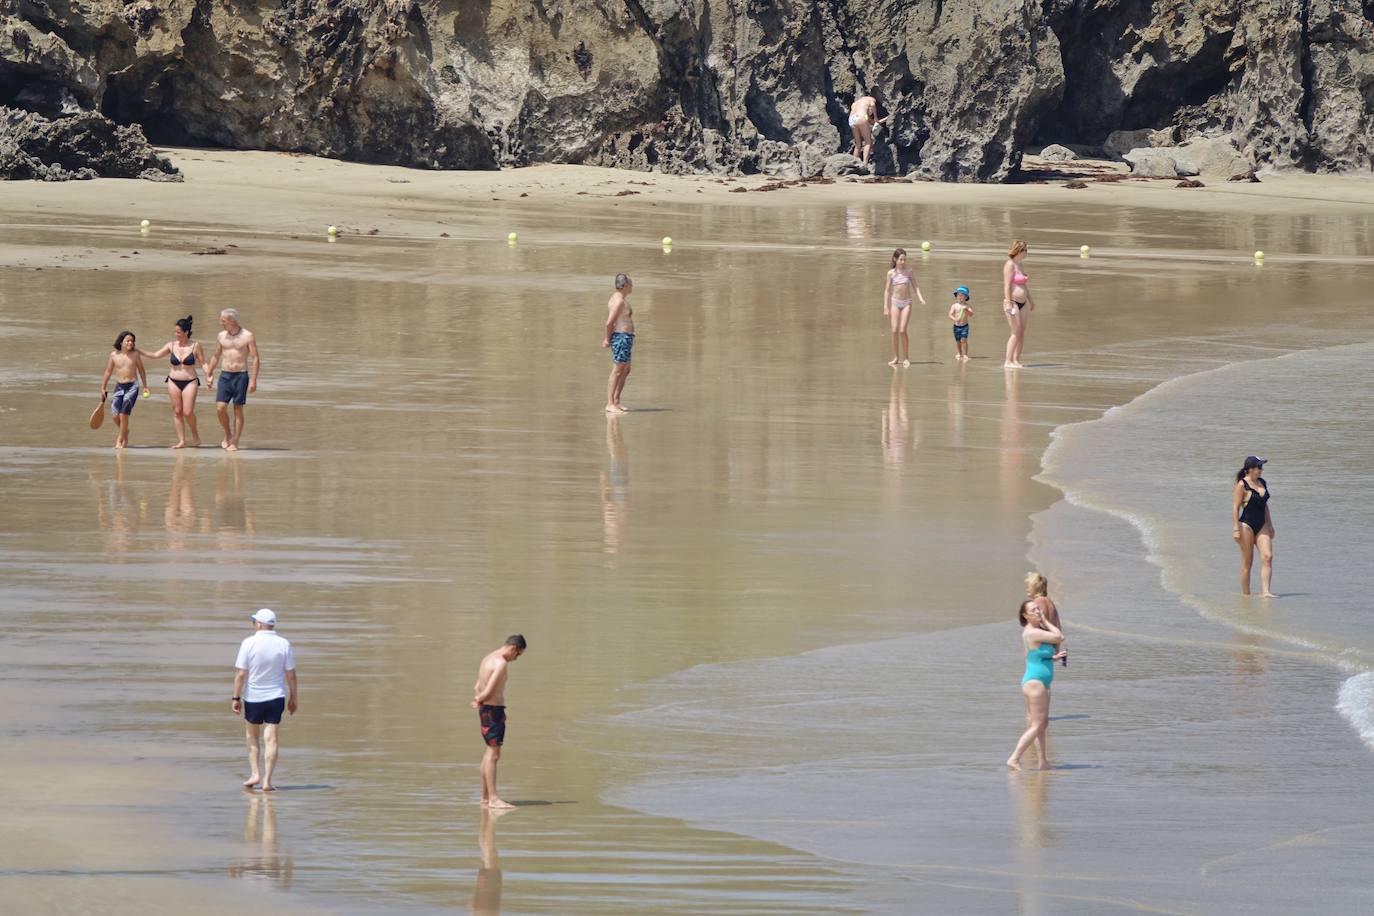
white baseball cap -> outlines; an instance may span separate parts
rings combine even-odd
[[[262,608],[249,617],[249,618],[267,626],[275,626],[277,622],[277,615],[272,609]]]

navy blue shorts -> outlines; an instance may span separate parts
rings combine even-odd
[[[970,326],[967,324],[961,325],[952,325],[954,340],[959,341],[966,340],[969,335]]]
[[[479,722],[483,739],[488,746],[499,747],[503,744],[506,726],[506,710],[504,706],[488,705],[480,705],[479,710]]]
[[[138,400],[140,393],[139,383],[135,381],[117,384],[111,399],[112,410],[115,415],[130,415]]]
[[[232,403],[241,407],[246,403],[249,381],[249,374],[246,370],[242,372],[221,372],[217,383],[216,396],[216,403]]]
[[[615,363],[630,363],[634,339],[634,334],[625,332],[614,332],[610,339],[612,356]]]
[[[244,719],[251,724],[279,724],[285,709],[286,697],[280,697],[275,699],[261,702],[243,702]]]

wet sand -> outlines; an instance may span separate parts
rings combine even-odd
[[[709,716],[680,733],[620,718],[675,672],[861,643],[919,663],[926,636],[940,653],[987,652],[980,625],[1004,625],[1026,566],[1030,517],[1059,498],[1032,478],[1055,426],[1092,417],[1170,377],[1244,359],[1369,337],[1370,182],[1295,178],[1191,191],[1154,186],[986,188],[847,184],[738,195],[717,182],[553,167],[481,176],[421,173],[267,154],[182,151],[187,184],[7,185],[0,220],[5,305],[0,315],[0,488],[8,508],[0,535],[0,605],[10,637],[0,649],[7,768],[4,885],[33,900],[111,898],[171,912],[216,890],[303,908],[574,912],[903,911],[904,890],[874,902],[893,864],[842,836],[819,844],[754,824],[684,816],[679,768],[709,754],[730,766],[740,746]],[[132,449],[115,455],[112,430],[85,428],[109,342],[126,325],[154,348],[188,310],[207,341],[218,309],[232,304],[262,341],[266,367],[240,453],[174,452],[164,385],[134,411]],[[302,713],[283,728],[282,792],[267,801],[241,794],[241,730],[225,703],[248,611],[273,605],[301,663]],[[523,808],[484,825],[475,806],[480,745],[467,693],[480,655],[519,630],[532,649],[513,669],[503,791]],[[991,725],[941,765],[960,773],[958,792],[1002,818],[1016,817],[1001,764],[1019,700],[1011,690]],[[936,241],[912,266],[931,306],[912,320],[912,368],[889,371],[879,292],[888,250]],[[611,275],[632,274],[639,338],[623,419],[601,414],[607,359],[598,344]],[[1006,238],[1027,236],[1036,301],[1023,375],[999,369],[1005,330],[994,292]],[[945,309],[956,282],[974,287],[973,362],[956,367]],[[722,677],[691,688],[746,712],[759,686]],[[798,723],[774,743],[810,766],[830,751]],[[796,813],[826,785],[784,781],[776,808]],[[1200,762],[1227,740],[1204,731],[1184,752]],[[978,833],[948,838],[937,821],[930,837],[984,850]],[[198,408],[203,437],[216,435],[210,396]],[[854,772],[881,771],[854,738]],[[1368,776],[1352,762],[1336,778],[1348,789]],[[1149,895],[1124,882],[1108,894],[1141,903]],[[1179,826],[1164,815],[1141,835],[1164,837]],[[855,694],[884,693],[880,666]],[[1004,678],[1020,677],[1012,644]]]

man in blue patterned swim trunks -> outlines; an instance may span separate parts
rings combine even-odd
[[[613,365],[608,382],[608,396],[605,410],[609,413],[623,413],[628,411],[620,404],[620,397],[631,369],[631,361],[635,332],[632,309],[627,299],[633,290],[633,285],[629,277],[624,273],[616,275],[614,283],[615,290],[608,302],[608,315],[602,347],[612,349]]]

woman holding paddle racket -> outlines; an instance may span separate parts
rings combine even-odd
[[[107,396],[107,386],[112,374],[117,384],[112,401],[112,412],[119,431],[114,447],[120,449],[128,446],[130,416],[140,394],[139,379],[143,388],[147,388],[146,372],[139,352],[136,348],[136,336],[126,329],[117,336],[102,377],[101,388],[102,413],[97,416],[103,416],[103,404]],[[92,428],[99,425],[93,416]]]
[[[200,382],[197,366],[205,363],[206,359],[201,343],[192,339],[193,317],[189,315],[176,321],[174,327],[174,339],[155,352],[140,351],[141,355],[154,360],[169,355],[170,370],[166,380],[178,441],[170,448],[179,449],[186,447],[186,430],[190,432],[193,448],[201,445],[194,412]]]

